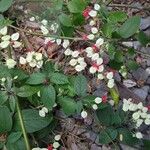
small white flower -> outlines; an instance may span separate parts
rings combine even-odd
[[[1,80],[3,82],[7,81],[5,80],[7,79],[3,77]]]
[[[14,41],[12,46],[15,48],[19,48],[22,44],[21,42],[15,41]]]
[[[89,26],[94,26],[95,25],[95,21],[93,20],[91,20],[89,24],[91,25]]]
[[[45,117],[46,115],[44,111],[43,110],[39,110],[39,116],[41,117]]]
[[[34,53],[35,54],[34,50],[33,52],[28,52],[26,58],[26,60],[28,63],[32,61],[33,57]]]
[[[31,22],[35,21],[35,17],[31,17],[30,19],[29,17],[29,21],[33,21]]]
[[[91,58],[93,55],[93,51],[92,47],[87,47],[85,50],[87,54],[87,57]]]
[[[142,119],[138,119],[136,122],[136,127],[140,127],[143,122],[143,120]]]
[[[142,109],[143,107],[143,103],[141,101],[139,104],[138,102],[138,106],[137,104],[138,109]]]
[[[24,57],[20,57],[19,62],[20,64],[25,65],[27,62],[25,58]]]
[[[114,79],[110,79],[107,84],[108,88],[113,88],[114,86]]]
[[[121,133],[119,136],[120,141],[123,141],[123,135]]]
[[[94,34],[98,33],[98,29],[96,27],[92,27],[91,30],[92,33]]]
[[[68,47],[70,43],[69,40],[64,40],[63,43],[63,47],[66,48]]]
[[[79,72],[83,70],[84,69],[83,66],[79,65],[76,65],[75,68],[76,71]]]
[[[42,149],[38,147],[36,148],[32,148],[32,150],[40,150]]]
[[[142,110],[145,114],[148,110],[148,108],[147,107],[143,107]]]
[[[17,41],[19,38],[19,33],[18,32],[11,35],[11,40],[13,41]]]
[[[11,59],[7,59],[6,62],[6,64],[9,69],[14,68],[17,63],[15,60]]]
[[[84,118],[88,117],[87,116],[87,112],[83,110],[81,113],[81,117]]]
[[[104,43],[104,39],[100,38],[96,41],[96,46],[99,47]]]
[[[42,26],[44,25],[40,26],[41,32],[44,34],[42,35],[47,35],[49,33],[48,29],[44,26]]]
[[[100,65],[98,71],[99,72],[103,72],[104,70],[104,65]]]
[[[150,125],[150,119],[148,118],[146,119],[144,120],[146,121],[144,121],[146,125]]]
[[[56,39],[57,46],[58,45],[60,45],[62,41],[61,39]]]
[[[40,60],[42,60],[42,53],[35,53],[35,59],[39,61]]]
[[[0,30],[0,34],[2,35],[6,35],[7,34],[7,30],[8,30],[7,26],[6,26],[1,29]]]
[[[108,72],[106,76],[107,79],[112,79],[113,77],[113,72]]]
[[[143,112],[140,113],[140,114],[142,118],[147,118],[147,113]]]
[[[34,68],[34,66],[35,68],[37,64],[35,60],[31,60],[33,61],[29,62],[30,67]]]
[[[80,62],[80,66],[82,66],[83,70],[84,70],[87,65],[85,62]]]
[[[94,9],[98,11],[99,9],[100,11],[100,5],[98,4],[94,4]]]
[[[96,68],[92,66],[91,68],[90,66],[89,72],[92,74],[96,73],[97,69]]]
[[[73,51],[72,53],[72,57],[76,57],[74,58],[78,57],[79,53],[78,51]]]
[[[6,35],[2,37],[1,40],[5,41],[9,41],[11,37],[9,36],[11,35]]]
[[[97,11],[93,10],[92,9],[89,13],[90,16],[92,17],[96,17],[97,15]]]
[[[84,58],[82,57],[80,57],[77,59],[78,63],[83,63],[84,62]]]
[[[42,96],[41,95],[39,90],[37,93],[38,97]]]
[[[98,59],[99,59],[99,55],[100,54],[96,53],[92,55],[92,60],[95,61]]]
[[[39,68],[41,68],[43,65],[43,61],[41,61],[43,60],[39,61],[36,63],[36,67]]]
[[[94,100],[96,104],[100,104],[102,102],[102,98],[98,97],[96,98],[94,99],[96,100]]]
[[[10,43],[10,41],[3,41],[0,43],[0,47],[3,48],[3,49],[8,47]]]
[[[57,149],[60,145],[58,142],[54,142],[53,145],[53,147]]]
[[[68,48],[68,49],[65,50],[64,54],[67,56],[72,55],[72,53],[73,51]]]
[[[125,103],[123,105],[123,109],[122,107],[123,111],[127,112],[129,109],[129,104]]]
[[[134,114],[133,112],[132,118],[135,120],[139,119],[140,116],[139,112],[135,112]]]
[[[100,65],[103,63],[103,59],[101,58],[97,58],[96,62],[99,66]]]
[[[103,80],[104,78],[103,74],[98,74],[98,79]]]
[[[136,138],[140,139],[144,137],[143,136],[141,132],[138,132],[135,134]]]
[[[57,134],[59,135],[55,135],[54,139],[57,141],[59,141],[61,139],[61,135]]]
[[[46,113],[48,113],[48,109],[45,107],[43,107],[42,110],[43,111]]]
[[[92,40],[96,37],[92,34],[90,34],[86,37],[90,40]]]
[[[98,109],[98,106],[95,104],[93,104],[92,107],[95,111],[96,110]]]
[[[129,106],[129,110],[132,111],[136,111],[137,109],[137,104],[131,103]]]
[[[48,23],[49,22],[45,19],[44,18],[41,22],[45,27]]]
[[[69,63],[71,66],[75,66],[77,63],[77,59],[71,59]]]

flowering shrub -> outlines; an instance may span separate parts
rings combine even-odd
[[[88,1],[76,0],[71,0],[66,3],[59,0],[56,8],[61,9],[65,9],[66,13],[59,14],[58,18],[59,22],[55,22],[51,23],[45,19],[40,20],[39,17],[30,17],[29,21],[39,23],[39,28],[37,33],[30,32],[11,25],[12,21],[4,19],[0,19],[0,48],[5,54],[1,60],[0,69],[0,84],[1,88],[0,93],[0,148],[6,147],[9,150],[25,150],[55,150],[64,146],[63,139],[64,133],[59,133],[55,130],[59,125],[59,119],[56,113],[61,112],[67,117],[77,117],[83,122],[91,115],[93,115],[94,121],[98,127],[99,141],[102,144],[109,144],[115,146],[119,143],[123,143],[132,146],[145,146],[144,134],[142,132],[141,125],[150,125],[150,118],[149,109],[141,103],[135,104],[133,99],[121,99],[118,91],[114,76],[117,71],[125,78],[129,69],[136,69],[138,66],[131,56],[128,61],[125,58],[129,50],[121,51],[119,45],[123,39],[127,39],[138,33],[140,21],[140,17],[136,16],[130,18],[123,12],[119,11],[109,12],[104,4],[99,4]],[[48,53],[41,51],[36,51],[28,49],[20,36],[20,31],[25,33],[42,37],[43,41],[42,46],[46,49],[56,44],[62,52],[65,64],[69,69],[70,66],[74,73],[72,74],[66,73],[63,65],[57,63],[49,58]],[[108,92],[101,96],[94,96],[93,90],[90,86],[90,81],[96,79],[100,84],[104,81]],[[18,56],[15,55],[15,50],[25,50],[24,53]],[[17,30],[15,33],[9,32],[11,28]],[[1,134],[6,138],[1,142]],[[58,33],[59,29],[63,30],[61,34]],[[46,148],[39,148],[42,146]],[[46,141],[41,139],[47,139]]]

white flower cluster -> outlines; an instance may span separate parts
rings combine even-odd
[[[55,140],[53,144],[53,150],[57,150],[60,146],[60,143],[59,142],[61,138],[61,135],[58,134],[57,136],[56,134],[54,138]]]
[[[37,148],[32,148],[32,150],[49,150],[47,148],[43,148],[35,147]]]
[[[3,49],[8,47],[10,45],[15,48],[17,48],[21,46],[23,44],[21,42],[17,41],[19,38],[19,33],[18,32],[11,35],[11,36],[7,34],[8,28],[5,26],[4,28],[0,29],[0,33],[1,39],[0,47]]]
[[[150,114],[148,112],[148,108],[143,106],[142,102],[141,102],[137,104],[133,103],[132,100],[133,99],[123,99],[123,111],[127,112],[128,111],[132,113],[132,118],[133,120],[136,124],[136,128],[139,128],[142,124],[149,125],[150,125]],[[142,138],[142,134],[139,132],[138,132],[134,135],[138,138]]]
[[[48,109],[45,107],[44,107],[40,110],[39,111],[39,116],[44,117],[45,117],[48,112]]]
[[[95,104],[92,105],[92,107],[95,111],[96,110],[98,109],[98,104],[102,103],[102,98],[98,97],[97,96],[94,100]]]
[[[24,65],[28,63],[30,67],[35,68],[33,67],[41,68],[43,64],[43,58],[42,53],[40,53],[32,51],[33,52],[28,52],[26,58],[25,58],[21,56],[19,62],[21,65]]]

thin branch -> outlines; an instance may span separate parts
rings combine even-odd
[[[135,6],[124,4],[109,4],[106,6],[111,7],[123,7],[135,9],[141,10],[145,10],[150,11],[150,7],[141,7]]]

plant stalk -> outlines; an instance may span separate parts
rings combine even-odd
[[[21,128],[23,135],[26,147],[26,150],[31,150],[28,138],[25,128],[23,120],[21,111],[18,99],[16,99],[16,103],[17,111],[20,123]]]

